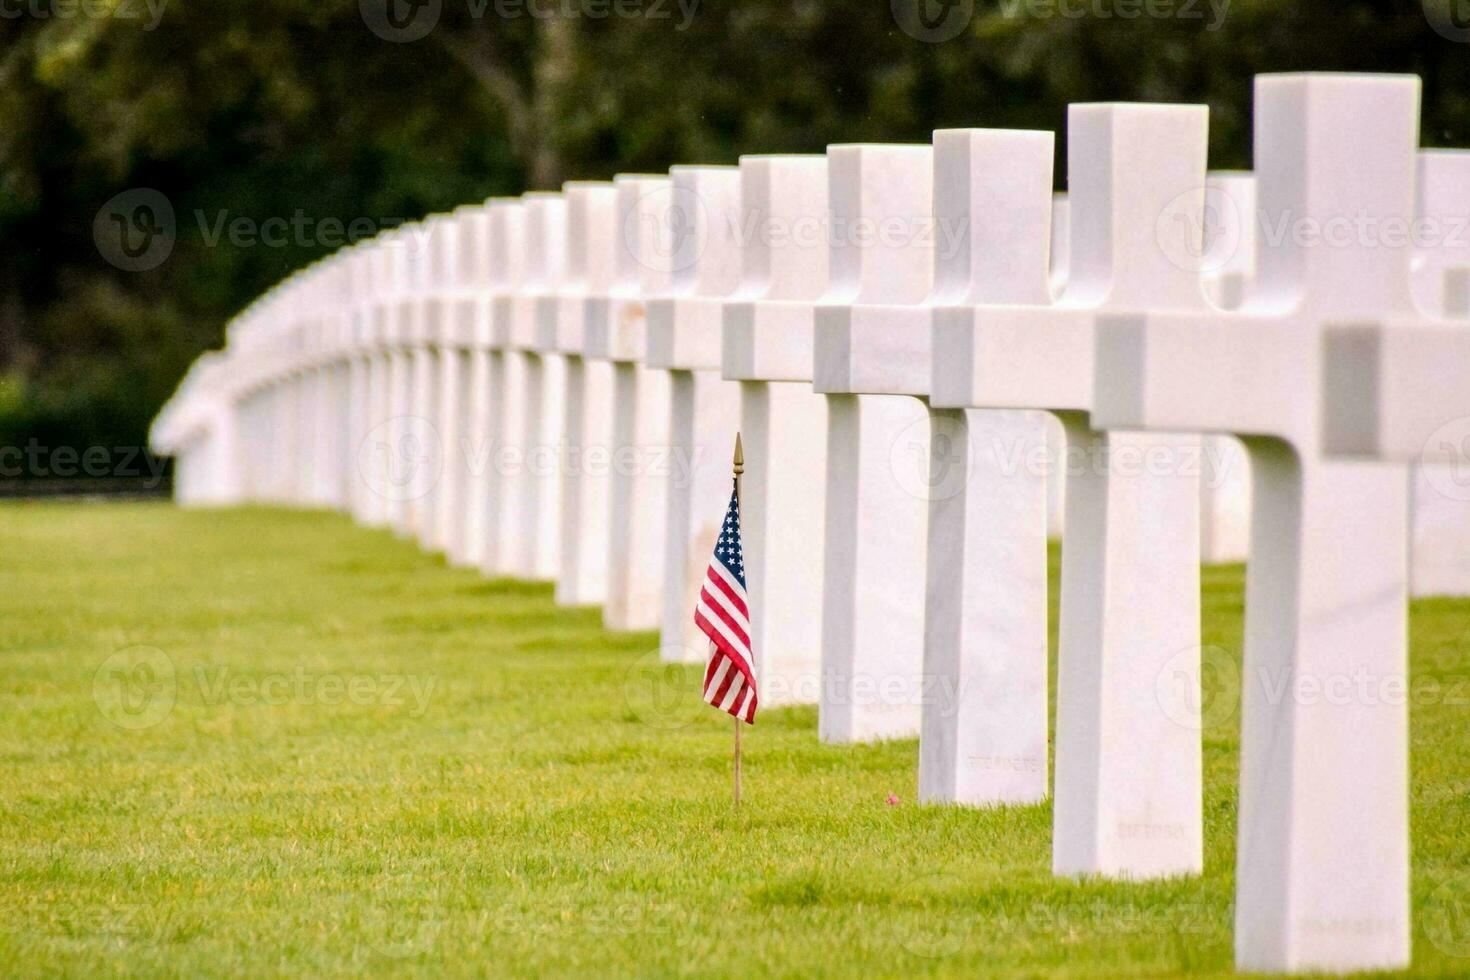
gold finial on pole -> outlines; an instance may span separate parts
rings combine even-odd
[[[741,495],[741,479],[744,469],[743,448],[740,434],[737,430],[733,460],[733,468],[736,500],[740,503]]]

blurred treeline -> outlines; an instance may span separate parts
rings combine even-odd
[[[337,244],[320,223],[329,217],[375,227],[493,195],[681,163],[729,163],[745,152],[821,151],[828,142],[925,140],[935,127],[979,125],[1063,129],[1067,102],[1117,99],[1206,102],[1212,109],[1212,166],[1248,167],[1251,78],[1256,72],[1306,69],[1416,72],[1424,76],[1426,145],[1470,144],[1470,45],[1445,39],[1414,0],[1231,0],[1084,0],[1092,10],[1166,9],[1172,17],[1065,17],[1036,0],[926,0],[929,23],[958,15],[965,29],[948,41],[928,43],[899,28],[897,18],[914,0],[655,0],[489,0],[0,0],[0,445],[136,446],[186,366],[200,351],[219,344],[228,318],[269,285]],[[99,209],[119,192],[144,187],[162,191],[176,214],[177,239],[169,258],[149,271],[127,272],[105,261],[92,232]],[[309,231],[270,245],[214,236],[221,222],[297,218]],[[435,27],[417,41],[386,41],[367,22],[392,12],[394,25],[435,11]]]

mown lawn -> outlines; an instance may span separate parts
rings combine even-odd
[[[162,504],[7,504],[0,513],[0,975],[227,974],[718,975],[1229,976],[1237,715],[1226,708],[1206,738],[1207,875],[1200,879],[1141,885],[1054,882],[1049,873],[1049,807],[981,811],[914,805],[916,742],[839,749],[817,743],[814,709],[767,710],[746,738],[746,803],[737,816],[729,804],[730,723],[696,699],[698,668],[658,668],[655,636],[604,633],[596,611],[555,608],[548,586],[481,580],[384,533],[361,530],[338,516],[267,511],[183,512]],[[1415,974],[1450,977],[1470,970],[1470,601],[1418,602],[1413,615],[1414,681],[1438,680],[1413,706]],[[1206,570],[1206,641],[1238,657],[1242,607],[1240,568]]]

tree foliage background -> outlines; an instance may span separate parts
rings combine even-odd
[[[1407,71],[1423,76],[1426,145],[1470,144],[1470,45],[1447,38],[1415,0],[1172,0],[867,0],[544,0],[0,0],[0,445],[139,446],[154,413],[197,353],[220,343],[229,317],[272,283],[337,245],[323,221],[375,228],[493,195],[681,163],[732,163],[743,152],[819,152],[830,142],[927,140],[935,127],[985,125],[1063,129],[1067,102],[1117,99],[1204,102],[1211,107],[1212,167],[1248,167],[1251,79],[1256,72],[1294,70]],[[114,194],[145,186],[163,192],[175,209],[177,238],[169,257],[154,269],[131,273],[108,263],[93,236],[94,219]],[[238,218],[257,228],[274,217],[307,229],[267,245],[215,233]],[[959,26],[957,35],[936,44],[899,27],[917,2],[929,20]],[[417,40],[385,39],[373,26],[430,16],[433,28]],[[1139,10],[1171,10],[1172,16],[1125,16]]]

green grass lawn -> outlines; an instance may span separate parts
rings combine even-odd
[[[698,667],[658,668],[655,636],[604,633],[596,610],[555,608],[549,586],[485,580],[337,516],[266,511],[183,512],[161,504],[5,504],[0,521],[0,975],[205,974],[749,975],[1228,976],[1238,715],[1225,709],[1205,735],[1207,870],[1203,878],[1136,885],[1052,880],[1048,805],[987,811],[915,805],[916,742],[833,748],[817,743],[815,709],[766,710],[746,738],[746,805],[730,808],[730,721],[697,701]],[[1413,706],[1415,974],[1470,975],[1470,601],[1417,602],[1412,620],[1414,679],[1443,682]],[[1238,657],[1243,606],[1240,567],[1205,571],[1205,640]]]

